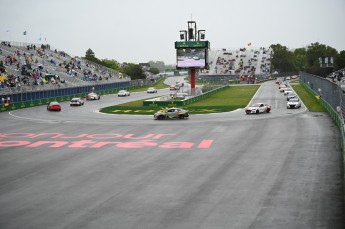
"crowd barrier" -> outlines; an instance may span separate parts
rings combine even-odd
[[[146,86],[147,82],[145,83],[133,85],[133,82],[129,81],[127,82],[119,82],[108,84],[96,85],[92,85],[70,88],[62,88],[53,90],[49,90],[17,93],[18,94],[4,95],[0,95],[1,101],[0,99],[1,104],[0,109],[1,112],[24,108],[28,107],[39,106],[47,104],[52,101],[62,102],[71,100],[74,97],[78,97],[85,98],[87,94],[93,91],[101,95],[110,94],[114,94],[123,89],[130,90],[141,88]]]

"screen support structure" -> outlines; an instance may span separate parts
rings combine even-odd
[[[190,71],[190,77],[191,91],[191,95],[194,96],[195,94],[195,73],[196,69],[195,68],[191,68]]]

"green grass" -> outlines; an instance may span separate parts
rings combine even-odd
[[[235,110],[239,108],[244,108],[249,102],[253,96],[260,86],[258,85],[250,85],[246,86],[238,86],[228,87],[225,89],[220,91],[212,96],[196,102],[187,105],[181,108],[188,109],[190,113],[195,114],[215,113],[220,112],[226,112]],[[161,109],[161,107],[142,106],[143,101],[148,99],[146,99],[130,102],[119,105],[104,108],[100,110],[100,112],[116,114],[151,114]]]
[[[318,99],[306,90],[302,85],[298,84],[293,84],[295,85],[291,85],[300,98],[303,102],[310,112],[326,112],[325,108],[319,103]]]
[[[198,101],[189,105],[189,107],[194,107],[199,106],[197,107],[206,106],[232,106],[245,107],[249,102],[252,98],[253,96],[260,86],[258,85],[251,85],[247,86],[231,86],[224,90],[222,90],[214,95],[203,100]]]
[[[259,87],[259,85],[246,85],[242,86],[231,86],[211,96],[199,101],[187,105],[181,108],[189,110],[193,114],[209,113],[226,112],[235,110],[239,108],[244,108],[249,102]],[[144,99],[119,105],[104,108],[99,111],[106,113],[127,114],[151,114],[161,109],[160,107],[143,106],[143,101],[148,99]],[[291,85],[299,96],[310,112],[326,112],[326,110],[322,107],[317,98],[310,93],[301,85],[295,80]],[[164,79],[153,85],[158,89],[168,87],[164,83]],[[137,90],[140,91],[146,90],[145,87]]]

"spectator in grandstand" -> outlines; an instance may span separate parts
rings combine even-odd
[[[5,73],[6,71],[6,69],[4,65],[2,60],[0,60],[0,73]]]

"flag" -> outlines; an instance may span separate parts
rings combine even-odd
[[[27,31],[25,31],[24,30],[23,35],[27,35]]]
[[[7,28],[6,32],[10,32],[9,28],[8,30]]]
[[[249,44],[248,42],[248,46],[251,46],[252,45],[251,41]]]

